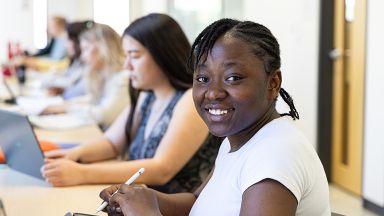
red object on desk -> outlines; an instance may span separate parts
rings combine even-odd
[[[9,41],[8,40],[7,47],[7,59],[8,63],[4,64],[2,70],[3,75],[6,76],[11,76],[12,72],[11,74],[11,69],[9,64],[13,58],[14,57],[14,53],[12,47],[12,43]]]
[[[61,147],[55,143],[50,141],[44,140],[38,140],[42,151],[44,152],[52,150],[58,149]],[[0,148],[0,164],[2,164],[6,163],[5,155],[4,154]]]
[[[0,163],[5,163],[5,158],[3,153],[1,149],[0,150]]]
[[[11,76],[11,71],[9,67],[10,66],[4,65],[2,69],[2,72],[4,76]]]
[[[12,43],[9,41],[7,45],[7,54],[8,60],[12,60],[14,55],[12,47]]]

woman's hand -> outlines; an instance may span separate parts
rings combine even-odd
[[[100,194],[100,197],[109,202],[109,204],[106,209],[109,214],[118,213],[122,212],[125,215],[140,216],[138,215],[157,216],[161,215],[156,194],[155,194],[154,190],[141,186],[136,185],[130,186],[123,184],[119,186],[117,185],[112,186],[103,190]],[[112,196],[112,195],[118,188],[118,192]]]
[[[49,87],[48,90],[48,92],[47,92],[49,96],[53,96],[62,95],[64,92],[64,88],[58,87]]]
[[[41,115],[55,114],[59,114],[66,113],[67,111],[67,106],[64,104],[60,105],[51,105],[45,108],[41,113]]]
[[[52,185],[56,187],[67,186],[78,185],[84,183],[83,177],[84,175],[82,167],[85,166],[70,160],[64,159],[45,159],[45,165],[43,165],[41,169],[42,175],[45,179],[48,182]]]
[[[78,150],[78,148],[74,147],[75,148],[65,149],[57,149],[45,152],[44,153],[45,158],[54,159],[66,159],[74,161],[79,161],[80,159],[80,154]]]
[[[99,195],[105,202],[109,203],[109,201],[112,195],[119,189],[120,185],[113,185],[109,187],[102,190]],[[107,207],[103,209],[103,211],[109,213],[107,214],[111,216],[114,215],[123,215],[119,206],[113,206],[108,205]]]

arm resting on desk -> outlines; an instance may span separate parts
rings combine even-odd
[[[86,163],[105,160],[114,158],[117,154],[113,146],[105,136],[100,136],[94,140],[77,146],[73,148],[67,149],[60,149],[46,152],[45,157],[53,159],[65,158],[74,161],[84,162]]]

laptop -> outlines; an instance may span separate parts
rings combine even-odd
[[[15,170],[34,177],[40,179],[44,179],[41,174],[40,169],[44,163],[44,156],[27,116],[17,113],[7,111],[3,110],[0,110],[0,148],[2,149],[5,156],[8,167]]]

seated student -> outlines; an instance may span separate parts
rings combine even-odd
[[[212,215],[278,215],[329,216],[330,212],[328,184],[323,167],[314,148],[296,127],[290,117],[294,120],[299,118],[291,97],[281,88],[282,76],[280,69],[280,54],[278,42],[268,28],[253,22],[222,19],[215,22],[202,31],[192,46],[192,53],[188,64],[190,69],[194,71],[193,98],[198,111],[212,133],[221,137],[227,137],[221,145],[213,171],[197,191],[193,193],[165,194],[144,187],[121,185],[117,194],[110,196],[120,186],[113,186],[102,191],[101,196],[104,200],[109,202],[108,212],[121,212],[125,215],[189,215],[193,216]],[[279,114],[274,107],[279,93],[290,108],[289,113]]]
[[[81,53],[79,37],[80,34],[94,23],[91,21],[81,21],[67,24],[66,29],[66,46],[68,55],[70,58],[70,64],[64,73],[61,73],[53,77],[46,82],[45,85],[48,89],[50,95],[62,95],[64,99],[69,99],[73,97],[80,96],[85,94],[85,82],[84,75],[85,65],[80,59]]]
[[[78,113],[88,115],[104,128],[110,125],[129,102],[128,85],[128,76],[127,72],[123,70],[124,54],[122,49],[120,36],[109,26],[102,24],[94,24],[80,35],[81,59],[86,65],[85,74],[85,79],[86,95],[73,98],[60,105],[55,105],[49,106],[44,110],[42,114],[55,114],[69,112]]]
[[[66,25],[67,23],[65,18],[60,16],[52,16],[48,22],[47,30],[49,39],[49,42],[45,48],[39,50],[34,54],[30,56],[25,58],[23,61],[26,67],[32,68],[43,71],[48,70],[53,68],[58,69],[64,69],[67,65],[67,61],[66,56],[67,58],[66,39]]]
[[[126,108],[104,135],[88,143],[69,150],[54,151],[46,153],[46,157],[50,158],[44,166],[42,173],[48,182],[55,186],[65,186],[83,184],[108,183],[117,183],[124,182],[142,166],[146,171],[139,181],[161,191],[170,193],[188,191],[193,191],[209,173],[217,153],[220,141],[208,135],[208,129],[198,114],[193,104],[191,87],[193,79],[192,73],[187,71],[185,65],[190,49],[190,45],[184,33],[175,20],[165,14],[150,14],[132,22],[125,30],[123,36],[123,46],[126,57],[125,67],[130,71],[131,105]],[[109,163],[91,163],[115,158],[124,153],[129,155],[128,161],[120,161]]]

